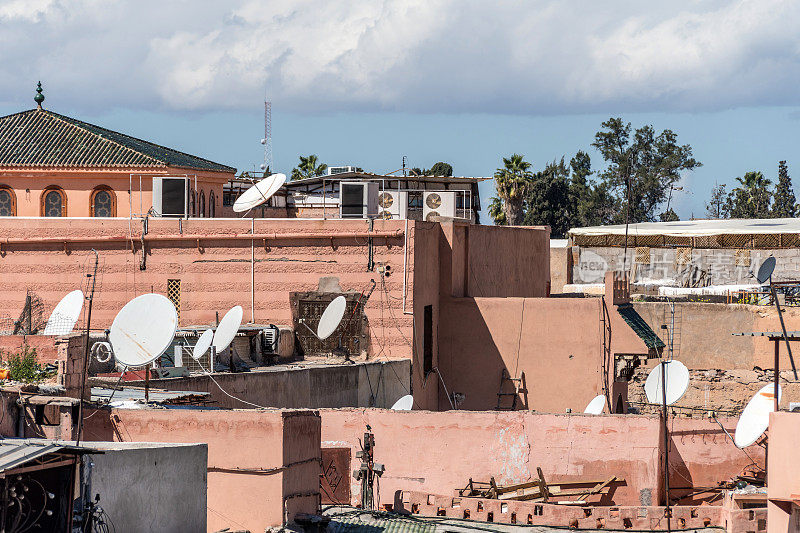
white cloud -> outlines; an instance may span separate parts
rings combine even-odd
[[[800,3],[789,0],[752,0],[733,2],[702,0],[662,3],[614,0],[604,2],[424,0],[294,0],[221,2],[133,0],[102,2],[95,0],[9,0],[0,7],[0,99],[25,105],[36,79],[43,79],[49,101],[68,101],[71,106],[92,108],[101,105],[171,109],[210,110],[252,107],[267,89],[276,106],[297,111],[389,109],[418,112],[555,113],[678,110],[711,110],[744,105],[797,105],[796,87],[800,79]]]

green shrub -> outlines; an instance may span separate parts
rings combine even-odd
[[[36,382],[42,379],[42,370],[37,362],[36,349],[24,345],[21,351],[11,355],[6,360],[9,370],[9,376],[11,380],[23,382]]]

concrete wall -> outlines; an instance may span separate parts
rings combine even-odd
[[[561,293],[565,284],[567,283],[567,254],[568,250],[565,239],[551,239],[550,252],[550,292],[553,294]]]
[[[503,370],[511,377],[526,377],[517,407],[546,412],[564,412],[568,408],[581,413],[593,397],[603,393],[604,380],[610,385],[613,380],[613,361],[604,361],[609,373],[604,376],[603,314],[603,300],[596,298],[450,298],[445,301],[445,312],[449,319],[443,323],[440,335],[440,367],[449,390],[466,395],[461,409],[482,410],[497,408]],[[648,353],[645,345],[623,321],[612,305],[608,307],[611,329],[611,352]],[[441,396],[438,408],[449,408],[448,398]],[[512,400],[505,396],[500,407],[511,407]],[[514,391],[512,385],[505,381],[504,392]]]
[[[347,410],[321,410],[323,448],[347,446],[352,449],[352,470],[358,466],[355,451],[368,423],[376,438],[375,461],[385,464],[386,472],[381,479],[381,503],[393,503],[395,490],[408,490],[447,495],[467,484],[468,480],[487,481],[493,476],[499,484],[523,483],[537,478],[536,468],[541,467],[545,478],[551,482],[584,479],[605,480],[614,475],[625,479],[625,484],[617,485],[603,501],[607,505],[658,505],[663,475],[659,466],[663,442],[660,419],[653,417],[622,415],[604,416],[539,414],[526,411],[512,412],[478,412],[452,411],[445,413],[415,411]],[[673,441],[689,472],[699,482],[724,480],[739,473],[749,460],[735,447],[718,439],[716,443],[702,441],[704,435],[716,434],[719,429],[712,421],[699,420],[687,425],[675,424],[681,438]],[[352,502],[360,501],[360,488],[351,481]],[[726,426],[736,422],[726,419]]]
[[[0,335],[0,351],[5,359],[9,355],[13,355],[22,351],[23,346],[27,346],[31,349],[35,349],[38,362],[43,365],[49,363],[54,363],[58,360],[57,337],[53,336],[35,335]]]
[[[245,373],[218,373],[213,377],[225,391],[247,402],[266,407],[295,408],[378,407],[389,408],[401,397],[410,392],[411,360],[400,360],[350,365],[321,365],[296,367],[285,367]],[[214,406],[236,409],[250,409],[254,407],[233,399],[221,392],[208,376],[200,375],[186,378],[150,379],[150,387],[166,389],[209,392]],[[143,382],[131,382],[130,385],[143,386]]]
[[[634,273],[632,283],[666,279],[673,281],[665,285],[681,286],[689,277],[692,270],[697,269],[705,271],[710,278],[710,285],[755,283],[750,273],[756,271],[763,260],[770,256],[775,256],[777,260],[776,270],[773,276],[776,281],[795,280],[800,276],[800,255],[796,248],[752,249],[750,243],[742,243],[739,248],[733,245],[727,248],[706,249],[698,248],[686,248],[688,255],[682,255],[681,248],[637,247],[629,247],[626,265]],[[596,283],[596,273],[623,269],[624,247],[586,247],[580,246],[578,250],[579,258],[572,266],[573,283]]]
[[[90,460],[93,464],[91,472],[91,497],[100,494],[100,504],[111,520],[117,533],[140,533],[168,531],[178,533],[193,533],[206,530],[207,446],[202,444],[172,445],[145,443],[92,443],[93,447],[99,448],[104,453],[91,455]]]
[[[778,465],[769,469],[767,482],[768,490],[768,533],[794,533],[800,531],[800,462],[797,458],[797,450],[798,434],[800,430],[800,413],[774,412],[770,414],[769,435],[769,453],[770,465]]]
[[[101,410],[95,414],[88,413],[84,428],[84,439],[94,441],[204,443],[208,445],[208,476],[207,531],[216,531],[228,527],[234,530],[246,529],[258,531],[292,521],[297,513],[316,513],[319,505],[320,439],[320,418],[317,412],[268,410],[252,411],[186,410],[149,410]]]
[[[78,169],[37,171],[0,168],[0,186],[10,187],[15,192],[16,208],[16,216],[33,217],[43,216],[41,208],[43,191],[51,187],[58,187],[64,191],[66,198],[66,217],[92,217],[90,205],[93,190],[98,187],[109,189],[113,192],[116,216],[127,217],[131,214],[145,214],[152,206],[152,176],[191,176],[191,189],[204,193],[206,205],[206,217],[208,213],[210,193],[213,189],[216,200],[216,216],[221,216],[223,185],[230,179],[234,177],[233,173],[200,171],[172,168],[143,170],[139,168],[107,170]]]

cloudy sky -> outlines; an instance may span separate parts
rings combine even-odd
[[[551,160],[587,149],[601,122],[611,115],[676,131],[680,142],[691,144],[704,167],[685,177],[685,191],[674,200],[679,216],[701,215],[713,183],[729,183],[748,170],[761,170],[774,179],[780,158],[800,172],[795,156],[800,115],[800,3],[787,0],[649,2],[616,0],[487,2],[462,0],[342,1],[283,0],[279,1],[0,0],[0,115],[31,108],[35,82],[42,79],[49,109],[246,169],[260,164],[264,94],[273,102],[273,132],[276,169],[289,171],[300,154],[316,153],[328,164],[354,164],[379,173],[396,170],[406,155],[411,166],[429,166],[440,159],[451,162],[459,175],[491,175],[503,155],[520,151],[539,168]],[[482,192],[485,204],[493,189],[488,182]],[[591,151],[595,168],[603,167],[600,158]]]

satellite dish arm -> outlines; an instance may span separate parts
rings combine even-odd
[[[322,341],[314,330],[307,325],[304,318],[299,318],[298,323],[303,325],[314,337],[321,341]]]

